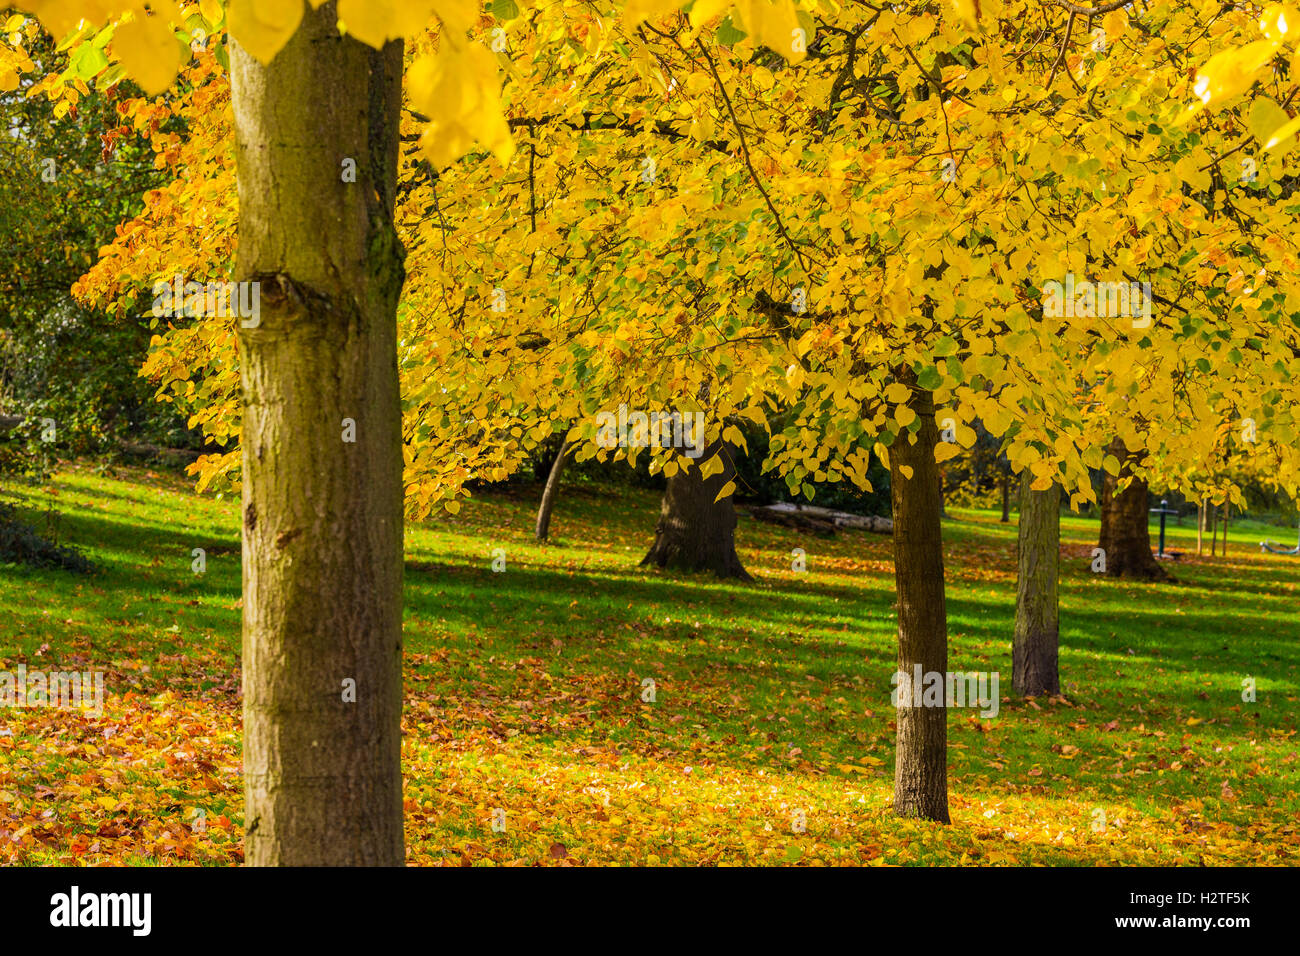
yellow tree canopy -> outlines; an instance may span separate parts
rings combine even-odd
[[[809,479],[866,481],[866,459],[917,427],[907,401],[914,387],[931,390],[954,440],[938,447],[941,460],[973,441],[975,420],[1003,439],[1015,468],[1064,485],[1076,504],[1093,496],[1087,469],[1120,467],[1104,450],[1114,436],[1147,453],[1145,473],[1189,488],[1231,447],[1295,487],[1297,332],[1294,11],[1280,4],[1259,15],[1216,3],[1077,4],[1060,0],[872,5],[861,3],[633,3],[339,4],[340,29],[374,46],[398,35],[409,39],[399,220],[410,273],[400,313],[409,497],[417,513],[453,500],[468,477],[504,478],[541,439],[571,424],[585,455],[629,455],[596,447],[596,412],[618,407],[706,409],[711,433],[740,442],[739,420],[774,426],[768,463],[797,490]],[[104,306],[142,309],[152,284],[179,272],[202,280],[225,275],[236,216],[226,76],[217,39],[225,29],[258,58],[271,59],[295,28],[302,4],[201,4],[118,12],[96,4],[31,4],[50,30],[113,56],[32,86],[57,98],[125,72],[156,94],[174,79],[135,74],[142,24],[167,21],[181,79],[160,99],[130,101],[123,114],[177,172],[83,280],[78,293]],[[237,351],[230,323],[205,318],[162,329],[147,370],[215,438],[237,437]],[[159,109],[190,121],[185,143],[156,132]],[[102,34],[134,24],[125,53]],[[235,464],[230,456],[208,463],[208,479]],[[196,29],[213,43],[186,48]]]

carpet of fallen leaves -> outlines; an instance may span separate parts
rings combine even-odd
[[[1072,791],[1070,775],[1027,765],[1011,773],[994,759],[987,774],[952,777],[952,827],[895,819],[889,811],[890,777],[887,747],[842,764],[774,741],[757,729],[750,740],[696,740],[676,717],[657,718],[655,705],[628,698],[629,675],[555,679],[541,657],[494,663],[525,678],[512,684],[514,700],[438,697],[412,669],[405,718],[406,824],[409,862],[418,865],[641,864],[1060,864],[1300,864],[1300,829],[1293,815],[1255,807],[1248,822],[1223,822],[1219,808],[1250,788],[1250,776],[1199,798],[1146,807],[1128,801],[1121,773],[1109,801]],[[238,696],[229,692],[110,696],[101,716],[50,709],[0,710],[0,862],[8,864],[182,863],[227,864],[243,861]],[[1107,727],[1121,755],[1158,750],[1128,773],[1159,774],[1214,767],[1216,755],[1186,742],[1190,736],[1119,725]],[[593,722],[615,720],[639,729],[637,742],[557,745],[553,738],[580,739]],[[952,747],[995,750],[989,735],[1018,732],[975,719],[954,722]],[[1049,752],[1066,761],[1090,761],[1076,746],[1054,743]],[[1076,710],[1062,697],[1041,705],[1044,711]],[[414,657],[412,667],[445,662],[446,654]],[[1295,751],[1274,772],[1296,774]],[[1027,706],[1013,721],[1034,722],[1036,712]]]
[[[491,545],[526,525],[527,507],[478,502],[459,524],[415,543],[444,562],[409,562],[404,755],[407,854],[412,865],[713,865],[1300,864],[1294,654],[1272,665],[1271,711],[1237,703],[1235,676],[1218,638],[1184,649],[1202,593],[1167,597],[1159,620],[1172,622],[1169,645],[1139,642],[1143,629],[1085,635],[1064,635],[1065,695],[1017,701],[1005,684],[999,716],[949,714],[951,826],[900,820],[891,813],[893,726],[888,702],[890,565],[881,539],[840,539],[817,556],[816,579],[796,584],[790,572],[762,567],[762,549],[746,551],[745,560],[765,582],[769,631],[736,610],[754,591],[720,599],[709,585],[627,574],[622,537],[642,534],[601,514],[567,518],[567,533],[595,544],[511,556],[563,581],[515,598],[501,588],[509,577],[486,569]],[[0,709],[0,864],[237,864],[243,860],[236,568],[202,608],[185,574],[189,543],[181,543],[176,587],[158,585],[140,558],[151,592],[133,603],[99,585],[123,610],[100,632],[64,607],[19,613],[20,637],[47,642],[19,656],[0,645],[0,668],[106,666],[108,693],[102,714],[38,708]],[[953,654],[969,668],[992,662],[1009,674],[1004,617],[983,621],[994,598],[1012,586],[1005,529],[959,526],[950,563]],[[874,632],[817,603],[831,595],[872,605]],[[1063,604],[1085,621],[1083,589],[1099,586],[1081,571],[1063,583]],[[695,595],[696,605],[629,597],[634,586]],[[501,632],[525,604],[553,615]],[[780,560],[792,543],[779,537],[759,542]],[[656,701],[641,700],[645,675],[656,679]],[[1263,566],[1244,563],[1226,570],[1247,579]],[[1282,582],[1276,600],[1293,603],[1294,584]],[[1065,547],[1086,564],[1083,538]],[[814,628],[805,609],[821,607],[825,618]],[[601,573],[613,598],[600,604]],[[432,585],[411,575],[437,570]],[[602,547],[612,557],[587,565]],[[796,609],[780,619],[779,599]]]

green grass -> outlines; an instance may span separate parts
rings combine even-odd
[[[956,510],[944,525],[951,670],[1000,672],[1001,712],[991,719],[955,709],[949,716],[952,827],[901,821],[892,817],[893,574],[889,538],[852,531],[826,540],[740,518],[737,543],[754,585],[638,570],[659,506],[650,492],[565,490],[553,521],[551,546],[531,542],[534,495],[475,498],[455,517],[408,526],[405,623],[407,843],[413,863],[643,862],[688,863],[1300,863],[1296,724],[1300,559],[1259,554],[1258,540],[1287,533],[1234,524],[1229,558],[1195,558],[1195,528],[1171,526],[1168,546],[1192,553],[1171,565],[1177,584],[1120,583],[1089,573],[1097,522],[1071,516],[1062,521],[1061,664],[1064,698],[1027,702],[1012,694],[1010,648],[1015,592],[1015,528],[982,511]],[[193,495],[182,479],[125,468],[111,479],[79,465],[60,474],[51,489],[62,513],[61,542],[82,546],[103,570],[92,578],[0,566],[0,667],[82,664],[107,670],[110,701],[103,718],[28,709],[0,711],[0,861],[228,862],[239,858],[238,680],[240,579],[237,502]],[[196,833],[185,822],[196,808],[233,824]],[[190,571],[194,547],[208,549],[206,574]],[[807,573],[790,569],[795,546],[807,549]],[[506,833],[491,831],[492,810],[507,811]],[[1257,701],[1242,702],[1242,680],[1256,680]],[[494,548],[506,550],[506,572],[491,571]],[[656,701],[640,700],[645,678],[656,682]]]

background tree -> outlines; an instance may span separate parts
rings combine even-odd
[[[680,458],[686,463],[668,479],[653,543],[641,564],[694,572],[710,571],[719,577],[752,580],[736,553],[735,544],[736,514],[732,495],[735,485],[734,447],[718,441],[704,449],[700,462],[721,460],[721,470],[705,475],[700,464],[691,464],[683,454]]]
[[[1014,690],[1025,697],[1059,693],[1059,612],[1058,589],[1060,538],[1059,488],[1055,483],[1043,490],[1034,490],[1028,477],[1022,476],[1020,484],[1020,502],[1018,532],[1018,567],[1016,611],[1012,652]]]

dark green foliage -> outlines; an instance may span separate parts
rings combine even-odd
[[[20,564],[35,568],[60,569],[85,574],[94,572],[94,565],[77,549],[60,545],[40,535],[34,527],[21,520],[15,508],[0,502],[0,562]]]

